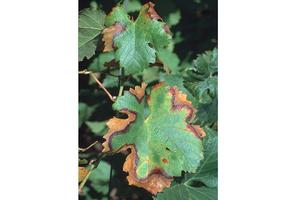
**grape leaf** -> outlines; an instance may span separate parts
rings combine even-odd
[[[218,170],[217,172],[218,165],[217,161],[218,157],[218,153],[217,144],[218,144],[217,135],[216,131],[207,127],[204,128],[204,129],[206,133],[206,137],[203,139],[204,151],[204,159],[202,163],[200,165],[195,174],[190,174],[188,175],[189,179],[189,181],[194,180],[200,181],[209,187],[217,187],[218,183]]]
[[[128,13],[133,12],[139,11],[142,5],[141,4],[138,0],[129,0],[127,5],[125,5],[126,9]],[[126,1],[123,3],[126,4]]]
[[[170,43],[171,37],[167,25],[161,21],[161,18],[154,9],[154,4],[150,2],[142,6],[139,15],[135,21],[131,20],[122,6],[114,7],[111,13],[106,18],[105,25],[109,26],[103,30],[103,40],[105,44],[105,51],[110,51],[117,47],[115,54],[117,61],[120,61],[120,66],[125,68],[126,73],[132,74],[140,72],[151,63],[154,63],[156,59],[156,54],[157,50],[164,48]]]
[[[85,122],[87,126],[88,126],[91,131],[92,132],[96,135],[98,135],[102,136],[106,126],[105,124],[107,123],[105,121],[99,122],[85,121],[87,122]]]
[[[193,62],[193,67],[186,70],[188,75],[187,80],[185,85],[190,92],[192,93],[195,98],[197,98],[200,104],[210,104],[217,96],[218,90],[218,80],[217,75],[218,77],[217,56],[217,50],[216,48],[212,51],[207,51],[196,58]]]
[[[209,77],[202,81],[198,81],[193,83],[191,82],[186,84],[189,89],[191,90],[194,95],[199,101],[200,103],[204,104],[211,103],[214,98],[216,97],[218,88],[217,85],[217,81],[218,83],[217,77]]]
[[[156,200],[171,200],[175,199],[186,200],[217,200],[217,189],[215,188],[201,187],[191,187],[187,185],[183,184],[178,184],[180,185],[176,185],[173,187],[165,190],[164,192],[157,195]]]
[[[197,80],[201,80],[202,81],[207,78],[216,74],[218,70],[218,64],[217,59],[218,57],[217,50],[216,48],[211,51],[206,51],[205,53],[201,54],[199,54],[197,58],[193,61],[193,65],[195,66],[186,70],[190,72],[189,75],[190,75]]]
[[[169,86],[165,83],[159,83],[153,87],[150,96],[146,97],[145,92],[146,84],[142,83],[141,87],[137,86],[135,88],[125,92],[123,96],[119,97],[113,105],[113,108],[128,116],[126,119],[117,118],[115,117],[109,120],[107,124],[109,129],[104,137],[106,140],[103,144],[104,152],[110,152],[114,153],[130,149],[131,151],[126,160],[123,167],[124,171],[130,173],[127,177],[129,184],[144,188],[154,194],[162,191],[165,187],[169,187],[173,179],[172,176],[181,176],[182,171],[191,172],[195,172],[203,156],[202,138],[205,136],[205,132],[197,125],[193,125],[189,123],[195,116],[196,111],[193,107],[191,102],[186,99],[186,94],[180,92],[176,86]]]
[[[107,67],[106,68],[105,64],[113,60],[114,58],[114,54],[111,52],[107,52],[109,53],[102,53],[94,59],[93,60],[89,66],[88,67],[89,70],[95,72],[100,72],[106,69]]]
[[[84,122],[88,120],[92,115],[96,108],[96,105],[92,106],[90,106],[82,102],[80,102],[79,105],[79,117],[78,115],[79,121],[79,129],[83,123]]]
[[[86,57],[87,59],[91,58],[94,54],[97,46],[98,41],[98,37],[102,31],[104,27],[105,13],[102,11],[96,8],[89,8],[82,10],[79,15],[79,23],[78,21],[79,27],[78,37],[79,57],[79,61],[81,61]]]
[[[163,193],[158,194],[156,200],[168,200],[172,199],[189,200],[217,200],[217,156],[217,136],[215,131],[209,128],[205,127],[206,136],[203,140],[204,150],[204,160],[200,164],[199,168],[198,168],[196,173],[192,174],[187,174],[186,178],[179,184],[175,184],[172,188],[166,189]],[[193,184],[193,182],[199,183],[197,185]],[[201,182],[200,187],[198,186]]]
[[[159,60],[163,63],[165,68],[167,68],[171,70],[172,74],[174,74],[178,73],[178,66],[180,61],[179,60],[178,55],[173,52],[167,49],[160,49],[158,52],[158,56]]]
[[[168,19],[168,25],[173,26],[177,25],[179,22],[181,18],[181,14],[180,10],[176,10],[176,11],[169,14]]]

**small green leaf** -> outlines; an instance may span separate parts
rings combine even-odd
[[[178,73],[178,66],[180,61],[179,60],[178,56],[173,52],[167,49],[160,49],[158,52],[158,57],[161,62],[165,65],[163,66],[171,70],[172,74],[174,74]]]
[[[100,135],[100,136],[104,135],[104,134],[103,130],[104,131],[106,127],[106,121],[100,122],[94,122],[88,121],[84,123],[86,123],[86,124],[92,132],[96,135]]]
[[[202,126],[206,126],[206,125],[211,127],[212,126],[217,123],[218,117],[218,99],[216,96],[212,101],[211,103],[207,104],[199,104],[197,110],[198,110],[197,115],[197,122]]]
[[[200,81],[191,83],[187,83],[187,88],[189,88],[195,98],[196,97],[199,101],[200,103],[204,104],[211,103],[213,99],[217,96],[218,91],[217,80],[218,82],[217,77],[209,77],[204,80],[205,81]]]
[[[159,67],[150,67],[152,68],[148,68],[144,69],[143,74],[143,81],[147,83],[150,83],[158,80],[159,76]]]
[[[110,164],[104,161],[101,161],[97,168],[93,170],[89,177],[89,181],[91,182],[91,187],[96,191],[99,193],[106,194],[108,193],[108,184],[110,176],[110,168],[111,168]],[[113,173],[114,175],[114,170]]]
[[[96,109],[96,105],[94,106],[88,106],[87,104],[80,102],[79,105],[79,128],[81,127],[82,123],[88,120],[91,116],[95,110]]]
[[[99,40],[98,36],[99,36],[104,27],[104,25],[105,13],[102,11],[98,9],[92,8],[88,8],[83,10],[82,10],[79,15],[79,23],[78,21],[79,27],[78,37],[79,57],[79,61],[81,61],[86,57],[87,59],[91,58],[94,54]]]
[[[104,87],[109,88],[117,87],[119,82],[119,81],[118,77],[109,75],[106,75],[103,81],[103,83]]]
[[[170,13],[168,17],[168,22],[167,20],[168,25],[173,26],[178,24],[181,18],[181,14],[180,10],[177,10],[177,11]]]
[[[129,0],[127,1],[128,3],[126,6],[126,0],[124,3],[125,5],[123,6],[125,6],[128,13],[133,12],[139,11],[140,10],[142,6],[140,2],[137,0]]]
[[[95,72],[100,72],[108,68],[105,65],[105,63],[107,63],[113,60],[114,58],[114,53],[112,52],[106,52],[104,53],[100,53],[99,56],[98,56],[94,59],[93,60],[89,66],[88,67],[89,70]]]
[[[215,74],[218,70],[218,64],[217,60],[218,56],[217,54],[217,50],[216,48],[212,51],[206,51],[205,53],[198,55],[198,56],[193,62],[194,67],[188,70],[192,71],[196,77],[200,80],[204,80],[206,78]]]

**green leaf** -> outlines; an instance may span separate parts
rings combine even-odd
[[[113,60],[114,59],[114,55],[113,52],[109,52],[105,53],[102,53],[94,59],[93,60],[89,66],[88,67],[89,70],[95,72],[100,72],[106,69],[105,63],[107,63]]]
[[[142,6],[140,2],[137,0],[129,0],[127,5],[125,4],[126,2],[125,0],[124,5],[125,3],[124,7],[125,6],[128,13],[133,12],[139,11],[140,10]]]
[[[79,105],[79,128],[81,127],[82,123],[88,120],[91,116],[95,110],[96,108],[96,106],[88,106],[87,104],[83,103],[80,102]]]
[[[166,189],[164,192],[158,194],[156,198],[156,200],[171,200],[175,199],[186,200],[217,200],[217,189],[215,188],[201,187],[191,187],[182,183],[171,188]]]
[[[178,73],[178,68],[179,62],[180,62],[178,57],[175,53],[170,51],[171,50],[165,49],[160,49],[158,52],[158,57],[161,62],[162,60],[162,62],[166,68],[171,69],[172,74],[174,74]]]
[[[178,24],[181,18],[181,14],[180,10],[177,10],[177,11],[170,13],[168,17],[168,22],[167,20],[168,25],[173,26]]]
[[[192,71],[193,75],[199,80],[203,80],[208,77],[213,75],[218,71],[218,67],[217,58],[218,57],[217,53],[217,49],[216,48],[212,51],[206,51],[205,53],[198,55],[198,56],[193,62],[194,67],[189,69],[188,70],[188,71]]]
[[[171,39],[171,35],[164,29],[166,24],[158,20],[160,18],[157,14],[154,9],[154,4],[150,3],[146,3],[141,9],[139,15],[135,21],[131,21],[124,8],[120,6],[115,7],[112,11],[107,17],[105,22],[106,26],[113,26],[117,23],[123,27],[121,32],[116,34],[113,38],[114,45],[117,49],[115,53],[116,53],[116,60],[120,62],[120,66],[125,68],[125,72],[128,74],[132,74],[142,72],[144,68],[149,66],[149,63],[154,63],[156,60],[156,53],[158,49],[165,48],[169,43]]]
[[[108,192],[108,184],[110,176],[110,168],[111,168],[110,164],[104,161],[101,161],[97,168],[93,170],[91,174],[90,175],[89,180],[91,183],[91,187],[99,193],[107,194]],[[113,173],[114,175],[114,170]]]
[[[132,89],[117,99],[117,101],[113,104],[113,108],[128,116],[126,119],[112,118],[107,124],[109,128],[108,133],[103,137],[107,140],[103,145],[105,151],[117,152],[120,148],[131,148],[131,153],[126,160],[123,168],[129,173],[128,179],[130,183],[146,189],[155,194],[163,189],[162,184],[165,187],[169,185],[171,181],[170,177],[175,176],[181,176],[182,171],[191,172],[195,172],[200,163],[200,161],[203,157],[203,148],[201,139],[203,132],[199,126],[188,124],[193,117],[195,111],[191,104],[181,92],[175,87],[171,87],[164,83],[155,86],[148,99],[144,94],[145,85]],[[163,182],[158,178],[150,181],[152,177],[149,175],[154,172],[161,175]],[[156,185],[150,184],[154,181],[158,181]],[[149,185],[145,184],[145,180],[149,180]],[[150,109],[146,113],[146,107]]]
[[[119,82],[119,81],[118,77],[114,76],[106,75],[106,76],[103,81],[103,83],[104,87],[108,88],[117,87]]]
[[[187,174],[187,177],[180,184],[176,184],[170,188],[169,188],[158,194],[156,200],[168,200],[172,199],[189,200],[217,200],[217,187],[218,183],[217,174],[217,144],[218,144],[217,140],[217,136],[215,131],[207,127],[203,129],[205,129],[206,135],[203,140],[204,146],[204,158],[203,162],[201,162],[199,167],[196,173],[192,174]],[[192,184],[196,182],[198,184]]]
[[[186,84],[188,88],[189,88],[195,98],[196,97],[199,101],[200,103],[204,104],[211,103],[213,99],[217,96],[218,90],[217,92],[218,87],[217,84],[218,80],[217,77],[209,77],[204,80],[205,81],[200,81]]]
[[[150,83],[158,80],[159,76],[159,67],[152,67],[150,68],[145,68],[143,72],[143,81],[147,83]]]
[[[199,104],[198,107],[197,118],[197,122],[202,126],[206,126],[206,125],[211,127],[212,126],[217,123],[218,117],[218,99],[217,97],[213,99],[211,103],[207,104]]]
[[[217,187],[218,185],[218,151],[217,147],[218,143],[217,134],[214,130],[207,127],[204,128],[206,135],[203,140],[204,144],[204,159],[202,163],[200,165],[196,173],[194,174],[190,174],[190,180],[195,180],[200,181],[209,187]]]
[[[104,25],[105,13],[102,11],[98,9],[92,8],[89,8],[82,10],[79,15],[79,23],[78,21],[79,27],[78,37],[79,57],[79,61],[81,61],[86,57],[87,59],[91,58],[94,54],[99,40],[99,36],[104,27]]]
[[[86,123],[86,124],[92,132],[96,135],[98,135],[103,136],[104,134],[103,130],[104,131],[106,127],[106,121],[100,122],[94,122],[88,121],[84,123]]]

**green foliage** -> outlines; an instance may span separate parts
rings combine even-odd
[[[78,37],[79,55],[79,61],[81,61],[86,57],[87,59],[91,58],[94,54],[97,47],[97,44],[99,40],[99,36],[104,27],[104,25],[105,13],[102,11],[96,8],[91,7],[93,8],[88,8],[81,11],[79,15],[79,23],[78,21],[79,27]]]
[[[178,24],[181,18],[181,15],[180,10],[178,10],[176,11],[172,13],[171,12],[168,18],[168,21],[167,22],[169,26],[173,26]]]
[[[108,200],[107,198],[107,194],[109,190],[109,186],[110,170],[111,167],[110,164],[104,161],[101,161],[96,169],[94,169],[89,177],[88,183],[86,184],[90,187],[85,187],[82,194],[81,195],[85,197],[88,200],[93,200],[97,199],[102,200]]]
[[[93,60],[89,66],[88,67],[89,70],[95,72],[100,72],[106,69],[107,67],[106,68],[105,64],[113,60],[114,58],[114,54],[111,52],[106,52],[108,53],[103,53],[99,54],[99,56],[93,59]]]
[[[182,171],[194,172],[199,165],[203,152],[201,140],[195,136],[192,130],[187,127],[186,120],[188,113],[186,109],[181,109],[177,110],[172,107],[177,106],[172,103],[172,98],[177,98],[177,96],[170,95],[170,87],[165,84],[152,90],[148,104],[145,97],[139,101],[131,92],[125,92],[124,96],[119,97],[113,106],[117,110],[129,110],[137,115],[135,121],[127,128],[125,133],[117,135],[111,138],[112,151],[114,151],[122,147],[127,144],[134,144],[136,149],[138,162],[136,167],[136,171],[138,178],[146,178],[153,169],[157,168],[161,168],[170,176],[181,176]],[[145,108],[150,108],[146,112]],[[171,133],[173,137],[169,137]]]
[[[101,122],[94,122],[89,121],[85,122],[87,126],[88,126],[91,131],[92,132],[96,135],[98,135],[103,136],[105,132],[104,131],[106,127],[106,123],[105,121]]]
[[[179,183],[177,183],[170,188],[159,194],[156,199],[159,200],[181,199],[182,200],[197,200],[202,199],[209,200],[213,200],[217,199],[217,140],[217,136],[215,131],[209,128],[205,128],[206,133],[207,135],[204,139],[204,149],[205,149],[203,162],[201,162],[199,167],[196,173],[192,174],[186,174],[185,178]]]
[[[91,116],[95,110],[96,108],[96,106],[88,106],[87,104],[83,103],[79,103],[79,127],[81,127],[82,123],[88,120]]]
[[[115,7],[108,17],[106,19],[105,26],[111,26],[116,23],[120,23],[124,27],[122,32],[115,36],[114,40],[114,44],[117,48],[116,53],[116,59],[120,62],[120,66],[125,68],[125,71],[130,74],[140,72],[151,63],[154,63],[156,59],[156,51],[165,47],[169,44],[171,37],[164,29],[164,23],[150,17],[146,13],[148,12],[149,6],[147,3],[146,6],[143,6],[138,17],[135,22],[131,21],[125,10],[122,6]],[[150,43],[153,47],[149,46]]]
[[[158,1],[154,9],[154,5],[150,3],[143,5],[137,0],[126,0],[114,6],[112,1],[97,1],[103,5],[98,4],[94,1],[90,4],[90,8],[83,8],[79,13],[79,69],[88,72],[80,74],[79,97],[79,124],[80,136],[79,146],[83,149],[87,148],[79,153],[79,166],[88,170],[92,170],[80,194],[80,200],[137,199],[171,200],[175,199],[190,200],[217,200],[218,174],[217,166],[218,94],[218,57],[216,40],[215,30],[211,28],[212,20],[205,15],[214,15],[215,0],[209,2],[194,0],[187,1],[175,0]],[[150,175],[153,171],[158,174],[164,172],[163,177],[169,184],[174,177],[171,186],[158,179],[153,179],[151,183],[144,183],[151,179]],[[197,109],[194,117],[189,117],[189,107]],[[113,30],[110,36],[104,39],[104,30]],[[102,87],[105,87],[114,98],[108,98]],[[149,84],[143,93],[143,87],[137,87],[143,82]],[[150,187],[154,184],[158,193],[154,196],[147,191],[156,194]],[[176,107],[173,99],[181,100],[181,106]],[[170,92],[170,88],[181,92],[181,95]],[[202,127],[207,136],[202,139],[203,134],[198,125]],[[104,50],[106,43],[112,45],[108,50]],[[92,74],[99,79],[101,86],[93,78]],[[122,147],[123,153],[115,155]],[[110,29],[117,24],[118,30]],[[189,126],[193,127],[198,131],[192,131]],[[134,185],[142,188],[132,187],[127,185]],[[130,153],[124,150],[129,147]],[[113,167],[112,174],[110,178],[111,167]],[[160,184],[165,186],[160,190]]]

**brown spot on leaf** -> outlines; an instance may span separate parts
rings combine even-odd
[[[122,24],[120,23],[115,23],[115,24],[111,26],[104,29],[102,33],[103,33],[103,37],[102,40],[104,43],[104,48],[103,52],[108,52],[113,51],[114,46],[113,41],[113,40],[118,34],[124,30],[124,28]]]
[[[163,157],[162,162],[166,164],[168,163],[168,160],[165,158],[164,159]]]
[[[126,160],[123,166],[123,171],[128,172],[127,181],[128,179],[129,185],[134,185],[138,187],[141,187],[147,190],[153,194],[157,194],[157,193],[162,191],[165,188],[170,186],[173,179],[171,177],[167,177],[164,172],[160,169],[153,169],[149,174],[147,178],[143,179],[141,179],[137,178],[136,171],[136,160],[137,153],[135,148],[133,145],[129,145],[126,147],[131,149],[131,153],[127,156]]]

